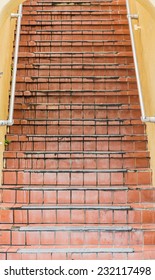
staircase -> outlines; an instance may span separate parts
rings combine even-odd
[[[15,121],[13,126],[9,128],[7,138],[10,142],[7,146],[4,155],[3,183],[0,190],[1,199],[0,252],[0,259],[14,260],[19,259],[58,259],[94,259],[155,259],[155,210],[153,202],[155,197],[155,190],[151,183],[151,171],[149,167],[149,157],[145,128],[140,119],[140,111],[126,11],[125,0],[84,0],[58,1],[42,0],[34,1],[28,0],[24,5],[19,58],[14,117]]]

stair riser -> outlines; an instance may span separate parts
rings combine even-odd
[[[0,190],[0,197],[1,197],[0,201],[4,203],[11,203],[34,204],[67,204],[65,205],[73,204],[71,205],[78,204],[86,204],[84,205],[97,204],[102,205],[105,203],[110,205],[116,203],[120,204],[133,203],[145,203],[154,202],[155,196],[155,190],[122,190],[110,191],[100,190],[96,190],[93,187],[92,190],[80,190],[80,187],[79,190],[52,190],[32,190],[34,189],[28,190],[16,190],[12,189]]]
[[[121,76],[134,76],[134,69],[120,69],[114,68],[110,70],[103,66],[95,66],[97,67],[89,66],[84,66],[86,67],[80,66],[75,66],[74,69],[70,65],[67,70],[67,66],[66,69],[62,69],[57,66],[53,66],[52,69],[42,69],[38,67],[35,67],[36,69],[29,70],[25,69],[20,69],[18,77],[29,76],[29,77],[37,75],[38,76],[62,76],[60,77],[67,76],[75,76],[80,77],[85,76],[83,77],[90,76]],[[79,49],[79,48],[80,47],[76,48]]]
[[[155,256],[154,252],[150,251],[143,252],[127,253],[51,253],[37,253],[39,254],[19,253],[16,252],[12,253],[11,252],[5,253],[0,253],[0,259],[5,260],[60,260],[88,260],[136,260],[134,259],[143,260],[147,260],[154,259],[155,257]]]
[[[72,126],[72,129],[69,125],[69,123],[63,124],[61,124],[58,128],[58,125],[51,124],[50,128],[49,125],[51,123],[42,122],[42,125],[39,125],[39,120],[36,124],[32,125],[27,124],[27,126],[23,125],[14,125],[14,127],[10,129],[10,133],[23,133],[24,135],[29,133],[34,134],[46,134],[60,135],[60,131],[61,131],[61,135],[70,135],[70,133],[73,133],[79,135],[79,133],[84,134],[85,134],[85,138],[87,138],[88,133],[88,129],[90,130],[91,134],[91,135],[95,135],[94,130],[93,122],[90,123],[92,124],[87,125],[83,125],[83,123],[78,122]],[[131,135],[136,135],[136,132],[140,134],[144,133],[144,129],[143,127],[139,127],[136,125],[132,125],[124,126],[126,125],[121,125],[119,126],[116,122],[116,125],[107,126],[105,123],[100,123],[100,124],[96,126],[96,134],[103,135],[103,139],[105,134],[106,135],[113,133],[113,135],[117,135],[119,134],[123,136],[124,135],[128,135],[133,134]],[[70,142],[69,138],[65,140],[67,141],[65,142]],[[53,142],[55,140],[49,139],[50,142]],[[84,139],[86,143],[88,139]],[[90,139],[89,140],[94,142],[94,140]],[[81,142],[80,138],[77,140]],[[75,140],[74,138],[73,142],[74,142],[78,139]],[[101,142],[99,140],[99,138],[97,142]],[[134,138],[133,141],[135,140]]]
[[[20,231],[0,231],[0,244],[4,245],[21,246],[28,246],[37,245],[35,246],[45,245],[56,246],[61,245],[70,246],[75,245],[80,246],[84,245],[88,246],[93,245],[99,246],[106,245],[110,245],[112,246],[116,244],[116,242],[118,246],[124,245],[123,246],[144,244],[144,236],[142,231],[130,232],[118,232],[112,231],[114,232],[94,231],[89,232],[83,231],[79,231],[81,232],[76,231],[72,232],[67,230],[62,233],[61,231],[53,232],[55,231],[44,231],[40,232],[35,230],[30,232]],[[155,239],[155,232],[152,233]]]
[[[5,224],[5,223],[10,224],[27,224],[25,223],[32,224],[51,224],[49,225],[56,224],[72,224],[70,223],[79,224],[94,224],[94,220],[97,224],[99,223],[105,225],[110,223],[115,225],[120,224],[135,224],[139,223],[148,224],[155,224],[155,210],[124,210],[76,210],[78,209],[72,210],[43,210],[34,210],[14,209],[12,210],[1,210],[1,222]]]
[[[52,31],[56,30],[69,30],[67,31],[74,30],[79,30],[85,31],[89,30],[98,31],[103,31],[105,30],[110,32],[112,30],[119,30],[126,31],[128,27],[127,21],[125,25],[122,25],[117,23],[113,24],[109,23],[110,24],[103,24],[102,22],[97,24],[93,24],[92,22],[91,26],[88,22],[88,24],[84,23],[77,24],[71,21],[70,23],[66,24],[61,24],[59,23],[55,24],[37,25],[39,24],[33,25],[22,25],[21,28],[22,31],[35,31],[33,32],[40,30],[38,31],[43,31],[43,32],[47,30],[47,31],[52,30]]]
[[[121,46],[106,45],[107,44],[101,43],[97,43],[94,45],[91,43],[83,43],[83,45],[77,43],[72,45],[72,44],[63,43],[63,45],[61,48],[59,43],[59,46],[58,44],[53,42],[51,46],[49,45],[45,46],[41,46],[41,44],[37,44],[39,45],[35,47],[20,47],[20,52],[26,52],[30,51],[31,53],[36,52],[44,51],[45,52],[54,52],[58,51],[61,52],[63,47],[63,51],[66,52],[79,52],[77,51],[86,52],[90,51],[93,52],[105,52],[116,51],[118,52],[131,51],[131,47],[129,45],[128,47],[123,45]]]
[[[33,122],[37,122],[37,119],[41,119],[45,121],[51,120],[55,125],[58,120],[60,125],[66,120],[65,122],[67,123],[67,120],[71,120],[73,125],[78,122],[85,122],[85,124],[88,122],[93,124],[95,121],[97,126],[101,123],[103,124],[104,120],[106,119],[110,121],[110,119],[113,119],[117,121],[120,120],[127,120],[140,119],[141,114],[139,109],[130,110],[130,109],[123,110],[116,108],[111,109],[107,109],[103,107],[96,107],[96,109],[93,108],[88,110],[87,109],[83,110],[69,109],[62,109],[58,110],[58,109],[51,106],[51,109],[49,108],[42,109],[36,108],[36,110],[30,109],[24,110],[20,110],[24,120],[26,121],[26,119],[31,119],[35,121]],[[16,119],[16,109],[14,118]]]
[[[24,87],[26,91],[41,90],[49,90],[49,89],[57,91],[58,90],[74,91],[75,90],[85,90],[89,91],[94,89],[97,90],[107,90],[115,91],[116,90],[136,90],[136,82],[132,83],[124,81],[125,82],[109,82],[102,82],[104,81],[95,83],[91,80],[91,81],[85,79],[84,83],[70,81],[68,80],[65,82],[59,80],[54,82],[54,80],[48,84],[48,79],[44,79],[39,81],[19,82],[17,84],[16,90],[22,90]]]
[[[5,162],[5,168],[12,169],[10,168],[17,169],[27,169],[25,168],[34,169],[55,169],[59,168],[62,169],[64,168],[73,169],[77,168],[82,169],[86,168],[87,169],[91,168],[90,169],[94,168],[103,169],[108,168],[106,169],[121,168],[149,168],[149,158],[127,158],[123,160],[120,156],[120,158],[113,157],[115,158],[102,157],[98,157],[98,158],[90,156],[88,157],[85,155],[84,157],[79,159],[78,157],[74,159],[75,158],[67,157],[69,158],[62,156],[62,158],[61,159],[53,158],[54,159],[41,157],[36,158],[34,157],[25,159],[23,158],[18,158],[6,159]]]
[[[76,150],[83,151],[84,149],[87,151],[117,151],[132,151],[130,152],[139,151],[146,151],[147,146],[147,142],[145,141],[139,141],[135,142],[127,141],[108,141],[108,140],[100,141],[94,142],[96,141],[87,141],[84,143],[77,141],[75,141],[70,144],[70,141],[60,142],[55,141],[51,142],[47,141],[32,141],[28,140],[30,141],[19,142],[15,141],[10,141],[12,142],[8,145],[7,150],[14,150],[14,151],[18,150],[25,151],[30,150],[39,151],[37,150],[44,151],[48,150],[57,151],[70,151],[68,150],[74,151],[78,151]],[[71,144],[71,148],[70,150],[70,146]],[[96,148],[97,145],[97,150]]]
[[[73,92],[68,92],[66,91],[61,93],[61,91],[47,92],[40,92],[39,90],[35,92],[25,92],[24,94],[20,92],[16,92],[16,100],[15,104],[40,103],[62,103],[66,102],[67,104],[74,103],[74,104],[79,103],[99,103],[99,102],[104,104],[113,102],[115,104],[119,103],[124,104],[132,103],[133,105],[137,105],[139,101],[139,99],[136,92],[132,95],[128,95],[121,93],[122,95],[118,92],[117,93],[113,92],[109,92],[105,93],[101,91],[102,92],[94,92],[94,95],[90,95],[91,91],[91,90],[87,92]],[[142,126],[142,124],[139,119],[139,126]]]
[[[65,56],[60,59],[60,57],[53,55],[53,57],[47,57],[49,56],[44,57],[32,58],[24,56],[21,55],[19,58],[19,62],[20,64],[24,64],[43,63],[47,63],[60,64],[62,60],[62,63],[66,63],[70,64],[75,63],[82,63],[82,61],[83,59],[83,63],[91,63],[92,59],[91,57],[75,57],[75,55],[73,59],[73,57],[65,57]],[[133,63],[133,59],[130,57],[125,57],[127,58],[121,57],[114,57],[116,58],[111,57],[107,58],[106,56],[104,57],[93,57],[94,63],[115,63],[122,64],[126,63],[131,64]],[[103,87],[99,89],[105,89],[105,87]],[[116,88],[114,87],[113,87],[114,89]],[[87,88],[88,90],[90,89],[88,88]],[[85,90],[85,87],[84,88]],[[18,91],[18,88],[17,89]]]
[[[151,172],[147,171],[131,172],[121,172],[116,173],[110,172],[104,172],[104,173],[97,171],[97,173],[89,171],[88,173],[76,172],[65,172],[65,171],[57,173],[52,170],[52,172],[46,171],[44,173],[41,171],[37,173],[27,171],[14,171],[10,172],[9,170],[3,170],[3,184],[8,185],[12,184],[15,185],[26,185],[30,184],[35,185],[49,185],[53,186],[54,185],[61,186],[66,185],[73,186],[77,185],[81,186],[86,185],[84,186],[89,186],[90,184],[94,186],[105,186],[110,185],[108,186],[123,185],[149,185],[151,182]]]

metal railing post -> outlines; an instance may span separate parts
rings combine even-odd
[[[13,18],[17,17],[18,18],[17,23],[16,37],[15,44],[14,58],[13,67],[12,81],[11,88],[10,104],[9,107],[9,115],[8,120],[0,120],[0,126],[9,126],[13,124],[13,120],[14,104],[15,95],[16,79],[17,72],[18,54],[19,49],[20,33],[21,27],[22,9],[22,3],[19,7],[18,13],[16,14],[11,14],[12,19]]]
[[[132,19],[138,19],[138,15],[132,14],[131,13],[130,7],[129,0],[126,0],[127,14],[128,21],[129,25],[130,34],[132,47],[134,62],[136,75],[137,83],[138,90],[140,103],[141,113],[141,120],[144,122],[155,122],[155,117],[147,117],[145,114],[145,110],[143,96],[142,88],[140,78],[140,74],[138,64],[136,49],[136,45],[135,42],[133,29],[132,24]],[[137,25],[137,29],[138,31],[138,27]]]

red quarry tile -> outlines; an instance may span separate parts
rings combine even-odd
[[[26,241],[27,245],[39,245],[40,243],[40,233],[38,232],[27,232],[26,235]]]
[[[23,232],[13,231],[12,234],[12,244],[15,245],[25,245],[25,232]]]
[[[30,210],[29,213],[29,221],[27,222],[32,223],[36,223],[34,224],[38,223],[42,223],[42,211],[40,210]]]
[[[43,192],[41,191],[34,191],[34,190],[30,192],[30,203],[39,204],[43,203]]]
[[[54,210],[43,210],[42,219],[44,224],[45,223],[52,223],[50,224],[56,223],[56,211]]]
[[[14,223],[20,223],[18,224],[23,223],[27,223],[28,222],[27,219],[27,211],[25,210],[14,210]]]
[[[69,190],[65,191],[59,191],[58,194],[58,203],[61,204],[69,204],[70,202],[70,194]]]
[[[121,223],[119,224],[123,223],[127,223],[127,211],[123,211],[115,210],[114,213],[114,222],[117,223]]]
[[[84,233],[82,232],[71,232],[70,234],[71,238],[70,236],[71,241],[71,245],[81,245],[85,244],[84,241]]]
[[[78,191],[74,190],[73,192],[72,190],[72,203],[75,204],[83,204],[84,202],[84,191]]]
[[[104,232],[100,232],[100,244],[103,245],[112,245],[113,243],[113,233],[111,232],[106,232],[102,231]]]
[[[43,183],[43,173],[31,173],[31,184],[34,185],[39,185]]]
[[[57,223],[61,223],[64,224],[62,223],[66,224],[70,223],[70,218],[71,220],[70,214],[70,210],[57,210]]]
[[[13,214],[12,210],[2,210],[1,208],[0,213],[0,219],[1,223],[13,223]]]
[[[10,238],[11,240],[10,236],[10,232],[8,231],[0,231],[0,245],[9,245],[11,241]]]
[[[89,210],[86,210],[86,215],[85,213],[86,217],[86,223],[91,223],[89,224],[93,223],[91,224],[97,224],[99,221],[99,212],[97,211],[93,211],[93,212]]]
[[[41,245],[50,245],[54,244],[54,238],[55,240],[54,233],[55,232],[48,232],[42,231],[41,234]]]
[[[13,190],[3,190],[3,202],[8,203],[15,203],[15,191]]]
[[[85,221],[85,211],[83,210],[72,210],[71,213],[71,222],[73,223],[77,223],[75,224],[80,223],[84,223]]]
[[[6,184],[10,185],[15,184],[17,183],[16,172],[12,172],[7,171],[3,172],[3,184],[8,185]]]
[[[99,236],[98,232],[86,232],[85,237],[85,244],[90,245],[98,245],[99,243]]]
[[[22,185],[23,183],[23,185],[30,184],[30,173],[18,172],[17,180],[18,184]]]
[[[96,175],[95,173],[85,173],[84,176],[84,185],[96,185],[97,182]]]
[[[55,244],[60,245],[69,245],[69,236],[68,232],[62,232],[64,233],[60,232],[56,232],[55,243]]]
[[[113,221],[113,211],[111,210],[100,210],[100,223],[107,224],[114,222]]]
[[[86,203],[89,204],[97,204],[98,202],[98,191],[93,190],[91,191],[87,191],[86,194]]]
[[[57,198],[56,191],[44,191],[44,203],[47,204],[45,203],[50,204],[56,204]]]
[[[52,185],[56,184],[56,173],[45,173],[44,176],[44,184],[47,185]]]

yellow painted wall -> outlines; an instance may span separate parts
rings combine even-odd
[[[136,51],[137,53],[140,76],[142,86],[143,96],[145,107],[145,114],[147,117],[151,117],[155,116],[155,0],[130,0],[130,6],[132,14],[138,14],[138,20],[133,20],[133,28],[136,46]],[[151,162],[151,167],[153,171],[153,184],[155,184],[155,123],[150,123],[146,122],[146,131],[148,135],[148,149],[150,150]],[[138,25],[138,29],[136,28]]]
[[[6,120],[8,116],[8,101],[10,86],[11,71],[12,57],[13,48],[14,34],[16,19],[11,19],[10,15],[14,12],[17,12],[18,8],[18,5],[24,1],[22,0],[2,0],[4,1],[0,1],[0,72],[4,73],[0,76],[0,120]],[[4,145],[4,139],[6,131],[6,127],[1,127],[0,125],[0,172],[2,168]],[[0,184],[1,182],[1,171],[0,173]]]

